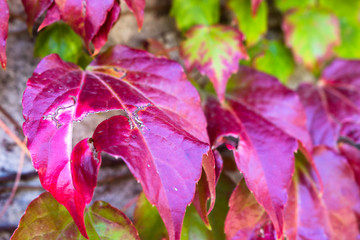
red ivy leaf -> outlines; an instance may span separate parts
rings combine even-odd
[[[8,27],[9,13],[9,9],[6,0],[0,0],[0,10],[1,8],[0,15],[0,63],[3,69],[6,69],[7,58],[6,57],[6,42],[8,35]]]
[[[248,190],[244,181],[241,181],[232,194],[229,203],[230,208],[225,222],[225,232],[228,240],[240,240],[244,239],[255,240],[276,240],[275,231],[273,227],[269,218],[264,209],[256,200],[252,193]]]
[[[125,0],[125,1],[129,8],[134,14],[136,18],[139,30],[142,28],[144,15],[145,4],[145,0]]]
[[[327,211],[320,193],[311,176],[299,171],[297,171],[289,191],[289,197],[285,209],[285,231],[288,239],[329,239],[331,233],[331,229],[328,220]]]
[[[190,72],[193,68],[197,68],[201,74],[208,76],[213,84],[219,98],[222,102],[224,99],[225,91],[227,82],[231,75],[238,70],[238,63],[240,59],[246,59],[247,57],[246,50],[242,43],[243,39],[243,34],[235,28],[220,25],[204,26],[199,26],[192,27],[186,34],[187,39],[181,45],[181,52],[184,58],[185,64]]]
[[[83,38],[90,53],[91,51],[91,43],[93,44],[94,48],[93,54],[96,55],[107,40],[107,35],[113,25],[118,19],[120,12],[120,6],[116,0],[105,0],[101,1],[93,0],[55,0],[54,2],[45,0],[23,0],[25,10],[28,14],[28,24],[31,26],[38,17],[46,10],[48,10],[47,14],[43,22],[40,26],[38,30],[56,21],[63,20],[73,28],[73,30]]]
[[[47,11],[45,18],[39,27],[38,30],[39,31],[45,27],[53,23],[61,20],[61,14],[59,9],[55,3],[55,1],[49,8]]]
[[[54,1],[55,0],[22,0],[23,5],[26,13],[27,15],[27,24],[30,31],[35,22],[50,6]]]
[[[124,46],[117,46],[100,56],[84,71],[73,64],[64,62],[56,55],[50,55],[42,60],[29,81],[23,100],[25,122],[24,131],[29,140],[29,147],[35,167],[39,171],[40,179],[45,189],[49,190],[55,198],[67,207],[81,230],[83,226],[83,209],[91,198],[97,174],[97,159],[102,151],[123,158],[136,178],[140,180],[150,202],[156,205],[166,224],[171,239],[179,239],[185,208],[191,201],[194,195],[196,183],[200,179],[202,158],[210,149],[206,132],[206,120],[201,110],[199,94],[186,79],[181,67],[178,63],[164,58],[157,58],[143,51],[131,49]],[[80,160],[70,159],[71,147],[72,122],[81,120],[89,113],[112,110],[123,109],[126,116],[117,116],[105,121],[98,126],[93,136],[94,145],[97,152],[91,150],[85,140],[76,145],[72,155],[79,156]],[[70,200],[82,205],[74,210]],[[62,184],[66,182],[68,187],[64,193]],[[57,171],[61,171],[60,178]],[[81,232],[85,235],[85,229]]]
[[[224,142],[224,137],[231,136],[239,139],[238,145],[234,150],[235,158],[238,168],[243,174],[249,189],[254,193],[255,197],[268,213],[279,235],[282,236],[283,226],[283,209],[287,199],[287,191],[294,169],[294,153],[298,147],[297,138],[306,146],[312,146],[305,125],[305,115],[297,95],[292,91],[286,88],[274,78],[246,67],[241,67],[234,84],[237,88],[231,91],[223,106],[214,98],[208,98],[205,108],[205,112],[208,120],[208,131],[213,146],[217,146]]]
[[[329,219],[332,229],[332,235],[330,239],[356,239],[360,233],[358,228],[357,217],[360,213],[360,191],[358,186],[356,183],[354,173],[345,158],[330,149],[323,147],[314,148],[314,158],[316,165],[324,184],[323,200],[327,209]]]
[[[360,118],[360,61],[352,60],[335,60],[332,64],[325,69],[317,86],[306,83],[299,86],[298,93],[302,103],[305,108],[306,114],[308,119],[307,124],[314,146],[325,145],[335,148],[339,137],[342,123],[349,121],[355,121]],[[359,127],[359,123],[351,125],[353,129]]]

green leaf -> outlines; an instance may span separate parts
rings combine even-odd
[[[243,35],[235,28],[219,25],[214,25],[212,26],[194,26],[186,35],[187,39],[181,45],[181,53],[184,58],[185,64],[188,70],[190,71],[195,68],[197,68],[201,74],[208,76],[213,84],[218,96],[220,100],[224,99],[226,85],[228,80],[233,73],[237,72],[239,60],[247,58],[246,50],[242,43]]]
[[[254,60],[254,66],[259,70],[265,72],[278,78],[282,83],[286,83],[289,77],[293,72],[295,65],[292,55],[289,49],[284,46],[281,42],[275,41],[270,41],[267,45],[265,50],[263,54],[258,56]]]
[[[284,12],[295,8],[303,8],[311,6],[315,6],[317,0],[276,0],[276,5],[280,10]]]
[[[148,239],[160,240],[168,237],[167,231],[163,222],[160,216],[156,207],[152,206],[150,202],[147,199],[144,193],[141,193],[137,201],[134,213],[134,223],[139,233],[141,239],[145,240]]]
[[[336,16],[350,20],[357,21],[358,16],[360,8],[360,0],[319,0],[319,2],[320,6],[325,8],[333,12]]]
[[[332,14],[327,11],[319,9],[302,9],[300,10],[294,11],[287,14],[284,19],[283,26],[286,44],[291,48],[298,63],[303,63],[306,67],[315,71],[319,69],[324,61],[330,60],[333,56],[333,48],[340,43],[340,37],[339,24],[337,18]]]
[[[208,230],[200,216],[198,214],[194,206],[192,205],[191,205],[187,208],[183,224],[182,232],[181,236],[181,240],[214,240],[212,232]]]
[[[37,239],[42,239],[46,240],[51,239],[62,239],[73,240],[85,239],[80,233],[70,214],[68,212],[65,207],[61,205],[54,199],[50,193],[45,192],[30,203],[21,219],[18,227],[11,238],[11,240]],[[101,201],[96,201],[85,213],[85,221],[88,234],[90,240],[104,239],[138,240],[139,237],[134,226],[128,218],[120,211],[109,204]]]
[[[251,0],[230,0],[228,4],[230,9],[235,13],[240,31],[245,34],[246,42],[247,46],[251,46],[257,43],[267,30],[267,17],[268,11],[266,2],[261,2],[257,11],[257,15],[253,16],[251,10]]]
[[[40,57],[42,58],[53,53],[57,53],[63,60],[71,62],[82,65],[86,64],[86,62],[90,62],[91,58],[87,55],[83,49],[83,44],[80,36],[75,33],[71,28],[71,27],[64,23],[58,22],[41,30],[36,39],[34,53],[35,57]]]
[[[219,22],[220,10],[220,0],[185,0],[187,1],[179,0],[174,0],[170,14],[175,17],[177,25],[180,30],[184,32],[196,25],[204,25],[208,26]]]
[[[236,184],[226,175],[222,172],[218,181],[216,188],[216,199],[214,208],[209,215],[209,219],[214,236],[214,240],[222,240],[226,239],[224,231],[224,227],[225,221],[229,208],[229,200],[232,193],[236,186]]]
[[[336,47],[335,51],[339,57],[344,58],[360,58],[360,24],[358,18],[360,7],[360,0],[320,0],[321,6],[327,9],[333,13],[338,17],[340,23],[341,41],[342,39],[341,45]]]
[[[360,23],[357,21],[352,21],[345,18],[341,18],[339,19],[340,23],[341,39],[342,39],[341,45],[336,47],[335,51],[339,57],[349,59],[360,58]]]

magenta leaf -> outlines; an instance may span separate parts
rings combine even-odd
[[[286,88],[274,78],[246,67],[241,67],[232,86],[238,87],[231,91],[224,104],[220,104],[216,99],[209,97],[205,107],[205,111],[208,121],[208,131],[213,148],[225,142],[227,136],[238,138],[238,142],[234,148],[235,161],[239,170],[243,173],[247,184],[257,200],[266,210],[272,221],[279,237],[283,234],[283,211],[287,198],[288,190],[294,169],[294,152],[299,148],[298,141],[311,150],[311,142],[307,132],[305,114],[296,93]]]
[[[67,207],[81,231],[85,235],[82,216],[85,206],[91,199],[96,182],[96,177],[100,161],[100,152],[106,152],[123,158],[136,178],[140,181],[150,202],[156,205],[166,225],[171,239],[179,239],[185,209],[194,196],[196,184],[200,177],[203,157],[209,150],[208,137],[206,133],[206,120],[201,110],[199,94],[188,81],[180,65],[174,61],[156,57],[144,51],[131,49],[120,45],[97,57],[85,71],[70,63],[65,63],[56,55],[49,55],[42,60],[29,80],[23,100],[25,122],[24,131],[29,140],[28,146],[32,156],[35,168],[39,171],[40,179],[45,189],[51,192],[58,201]],[[71,156],[72,123],[83,119],[88,113],[123,109],[123,115],[113,117],[99,124],[91,140],[84,140],[77,144]],[[78,203],[77,209],[73,208],[72,202]],[[93,141],[95,149],[91,146]]]
[[[125,0],[125,1],[129,8],[134,14],[136,18],[139,30],[142,28],[144,16],[145,2],[145,0]]]
[[[8,27],[9,13],[9,9],[6,0],[0,0],[0,10],[1,8],[0,15],[0,63],[3,69],[6,69],[7,60],[6,53],[6,42],[8,35]]]
[[[285,234],[288,239],[331,239],[331,228],[328,219],[326,206],[325,206],[320,192],[312,175],[312,171],[310,167],[305,165],[306,161],[305,157],[300,153],[296,153],[296,163],[297,167],[295,171],[292,183],[289,190],[289,197],[285,209]]]
[[[227,26],[219,25],[205,26],[199,25],[190,29],[186,34],[187,39],[181,44],[181,54],[183,55],[186,67],[190,71],[195,68],[197,68],[201,74],[208,76],[213,84],[220,101],[224,100],[226,85],[228,80],[233,73],[237,72],[240,59],[246,59],[247,55],[246,50],[243,44],[243,34],[235,28]]]
[[[356,239],[360,233],[358,227],[357,218],[360,212],[360,190],[355,180],[354,172],[345,158],[340,155],[333,150],[325,147],[319,147],[314,149],[314,159],[324,185],[324,191],[322,194],[323,200],[327,209],[329,221],[332,229],[332,235],[330,239]]]
[[[26,13],[27,15],[27,23],[30,33],[32,28],[32,27],[37,19],[47,10],[54,1],[55,0],[22,0],[23,5]]]
[[[302,103],[305,108],[307,119],[307,124],[314,146],[321,145],[326,145],[335,148],[340,134],[340,130],[343,123],[349,121],[354,121],[360,118],[360,94],[358,90],[360,87],[360,61],[352,60],[335,60],[332,64],[325,69],[317,86],[306,83],[299,86],[298,93]],[[349,127],[353,129],[359,127],[359,122]]]

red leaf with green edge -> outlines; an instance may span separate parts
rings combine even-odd
[[[257,12],[258,9],[262,1],[263,0],[251,0],[251,5],[252,15],[255,16],[256,16]]]
[[[26,20],[28,27],[29,31],[31,32],[32,27],[37,19],[47,10],[54,1],[55,0],[22,0],[22,1],[25,11],[27,15],[27,20]]]
[[[285,36],[285,41],[287,46],[292,49],[296,60],[298,63],[302,63],[308,68],[314,70],[319,70],[323,63],[328,60],[333,56],[333,48],[340,44],[340,36],[339,23],[336,17],[332,14],[324,10],[312,8],[307,9],[303,9],[291,11],[286,14],[282,26]]]
[[[306,119],[299,99],[296,93],[286,88],[273,77],[246,67],[241,67],[238,74],[229,85],[237,87],[232,90],[226,98],[226,102],[221,105],[216,99],[209,97],[206,102],[205,111],[208,122],[208,131],[213,148],[225,142],[223,137],[230,136],[240,139],[234,150],[235,160],[238,168],[243,174],[249,189],[254,193],[255,197],[268,213],[280,237],[283,232],[283,209],[287,199],[287,193],[294,169],[294,153],[299,147],[298,140],[309,149],[311,149],[311,142],[306,127]],[[272,181],[276,178],[276,183]]]
[[[244,181],[241,181],[233,192],[229,201],[230,208],[227,215],[225,223],[225,232],[228,240],[240,240],[244,239],[255,240],[259,239],[274,240],[276,239],[275,235],[275,231],[273,227],[269,218],[264,209],[256,200],[253,194],[248,190]]]
[[[78,178],[70,173],[70,168],[61,168],[61,166],[69,166],[70,162],[72,122],[81,120],[89,113],[120,109],[124,110],[126,116],[116,116],[100,124],[94,134],[93,139],[95,148],[99,155],[102,151],[123,158],[137,179],[141,181],[145,192],[150,201],[157,206],[166,223],[171,239],[179,239],[182,221],[186,207],[191,201],[194,195],[196,183],[200,178],[203,155],[209,151],[208,137],[206,133],[206,121],[200,106],[200,97],[186,77],[180,65],[173,61],[163,58],[157,58],[144,51],[131,49],[120,45],[97,57],[85,71],[70,63],[65,63],[56,55],[50,55],[42,60],[29,81],[23,100],[25,122],[24,131],[29,140],[29,147],[35,167],[39,170],[41,181],[45,188],[53,193],[58,200],[69,196],[56,186],[57,176],[53,174],[54,169],[62,169],[65,176],[61,179],[76,180],[74,191],[86,181],[80,170]],[[78,217],[74,220],[81,226],[82,218]],[[76,212],[79,217],[82,212],[79,207]],[[82,194],[80,199],[88,199]]]
[[[13,234],[11,238],[13,240],[32,239],[84,239],[81,235],[67,210],[61,205],[48,193],[44,193],[30,203],[21,219],[18,227]],[[113,207],[109,204],[101,201],[97,201],[89,208],[85,212],[85,220],[90,239],[113,239],[136,240],[140,240],[137,232],[134,226],[124,213]]]
[[[337,141],[340,136],[340,130],[343,123],[350,120],[360,119],[360,94],[358,90],[360,87],[360,61],[352,60],[335,60],[332,64],[325,69],[317,86],[307,83],[300,85],[297,91],[299,95],[306,112],[307,118],[307,124],[314,146],[321,145],[326,145],[333,148],[337,146]],[[355,129],[359,122],[351,126]]]
[[[305,157],[300,153],[296,153],[296,168],[291,186],[289,190],[289,197],[285,209],[285,231],[287,239],[331,239],[331,229],[327,214],[327,210],[322,198],[321,197],[321,193],[316,185],[317,183],[313,178],[312,171],[307,163]]]
[[[6,0],[0,0],[0,10],[1,8],[0,15],[0,63],[3,69],[6,69],[7,58],[6,55],[6,42],[8,35],[8,27],[9,13],[9,9]]]
[[[360,212],[360,191],[355,179],[354,173],[345,158],[340,155],[333,150],[325,147],[318,147],[314,149],[314,158],[316,165],[324,184],[323,200],[327,209],[329,219],[332,229],[332,234],[331,239],[356,239],[360,233],[358,227],[357,218]]]
[[[186,34],[187,39],[181,44],[181,54],[183,55],[186,67],[190,71],[195,68],[199,70],[201,74],[208,76],[213,84],[219,98],[222,102],[224,99],[225,91],[227,82],[231,75],[238,70],[238,63],[240,59],[246,59],[247,57],[246,51],[243,45],[243,34],[236,29],[228,26],[216,25],[211,26],[196,26],[191,29]]]
[[[136,18],[139,30],[141,30],[143,24],[144,14],[145,4],[145,0],[125,0],[126,3],[129,8],[134,14]]]

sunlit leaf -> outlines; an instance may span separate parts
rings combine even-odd
[[[292,9],[304,8],[308,7],[315,6],[316,2],[316,0],[300,0],[302,1],[296,0],[276,0],[276,5],[281,11],[285,12]]]
[[[209,26],[218,23],[220,15],[220,0],[188,0],[184,1],[180,0],[174,0],[172,4],[171,15],[175,18],[177,25],[180,30],[184,32],[188,30],[192,27],[196,25],[204,25]]]
[[[263,71],[278,78],[282,83],[286,83],[291,74],[293,73],[295,66],[292,55],[289,49],[286,48],[281,42],[275,41],[271,41],[264,45],[266,46],[263,54],[259,54],[259,55],[255,57],[253,66],[254,65],[258,70]]]
[[[186,33],[187,38],[181,45],[181,53],[184,58],[186,67],[190,71],[195,68],[199,70],[201,74],[208,76],[213,84],[220,101],[223,101],[227,82],[231,75],[237,71],[239,60],[247,58],[246,50],[242,43],[243,39],[242,33],[232,27],[219,25],[214,25],[209,27],[205,26],[196,26]]]
[[[336,17],[332,14],[324,10],[312,8],[313,9],[301,9],[287,13],[285,16],[283,23],[283,29],[287,46],[291,48],[298,63],[303,63],[308,68],[312,70],[318,70],[324,62],[330,59],[334,55],[333,48],[340,44],[340,34],[339,23]]]
[[[259,3],[258,9],[256,15],[253,15],[251,11],[251,0],[229,0],[228,4],[231,10],[235,13],[240,31],[245,35],[246,42],[248,46],[254,45],[266,32],[267,28],[267,16],[268,12],[266,2]]]

